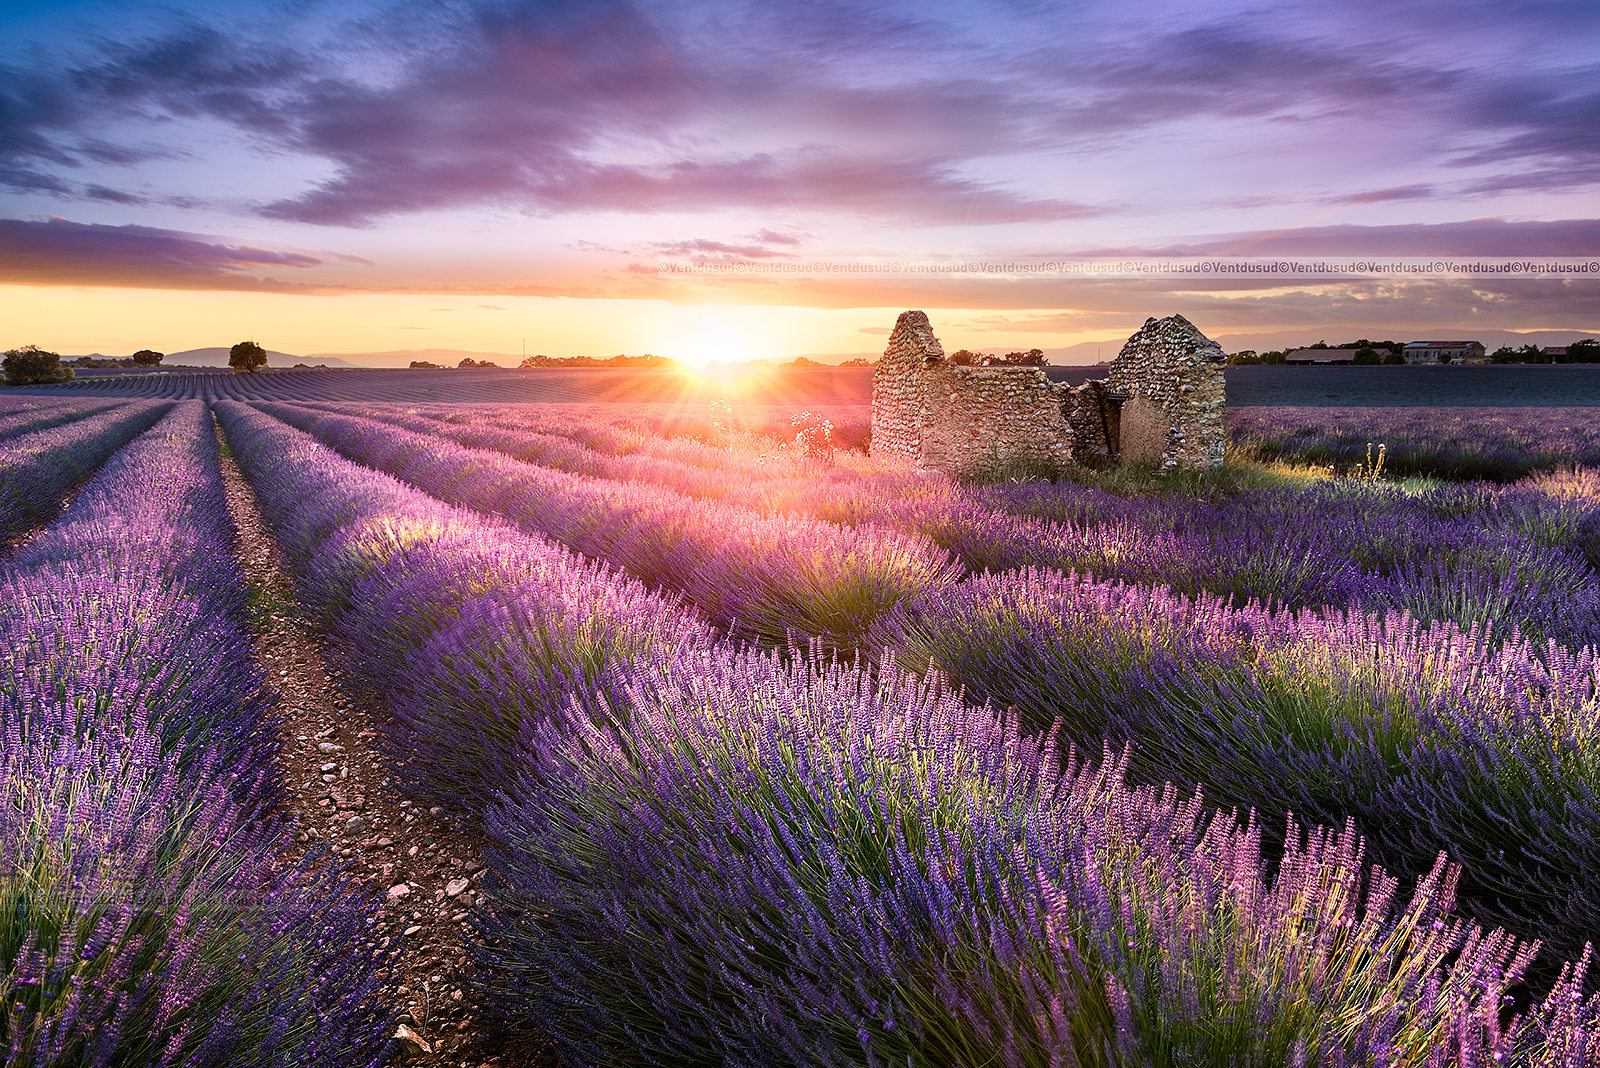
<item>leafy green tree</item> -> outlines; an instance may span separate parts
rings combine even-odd
[[[132,354],[131,359],[135,367],[153,367],[158,366],[164,357],[164,353],[148,349],[142,349]]]
[[[266,350],[253,340],[247,340],[236,344],[230,349],[229,366],[237,372],[256,373],[267,364]]]
[[[989,366],[1031,366],[1042,367],[1048,365],[1044,355],[1043,350],[1035,348],[1026,352],[1018,351],[1009,352],[1001,356],[989,355],[981,357],[980,362]]]
[[[1368,346],[1362,346],[1355,351],[1351,362],[1358,365],[1378,365],[1381,361],[1375,348]]]
[[[1403,366],[1405,362],[1404,356],[1402,350],[1398,348],[1390,348],[1387,352],[1383,359],[1383,364],[1391,366]]]
[[[227,351],[227,366],[247,374],[252,374],[267,365],[267,350],[252,341],[242,341]]]
[[[948,359],[950,363],[965,366],[971,366],[980,363],[983,358],[980,354],[963,348],[949,354]]]
[[[1600,363],[1600,340],[1588,338],[1573,343],[1567,346],[1565,362],[1574,363]]]
[[[6,385],[45,384],[72,380],[74,373],[70,368],[62,368],[59,354],[41,349],[35,345],[27,345],[20,348],[6,351],[0,364],[3,368]]]

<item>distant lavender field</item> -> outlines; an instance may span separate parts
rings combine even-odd
[[[1581,407],[1234,407],[1227,418],[1234,445],[1261,459],[1344,468],[1367,462],[1368,446],[1386,445],[1385,471],[1395,476],[1420,475],[1455,480],[1513,481],[1532,472],[1566,466],[1600,464],[1600,409]]]
[[[1226,370],[1230,408],[1263,406],[1480,407],[1600,407],[1600,365],[1380,366],[1238,366]]]

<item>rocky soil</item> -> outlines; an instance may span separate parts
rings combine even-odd
[[[437,808],[423,808],[397,791],[379,752],[385,721],[351,700],[323,658],[319,637],[296,618],[292,587],[282,556],[255,505],[253,493],[230,456],[225,455],[223,469],[244,575],[259,594],[258,655],[276,695],[281,723],[281,765],[298,849],[331,848],[351,879],[372,889],[381,903],[370,916],[371,943],[351,951],[385,952],[394,964],[384,993],[399,1010],[397,1062],[420,1068],[471,1066],[517,1068],[551,1063],[536,1050],[505,1045],[476,1018],[461,984],[470,967],[462,939],[471,935],[470,916],[479,902],[484,871],[480,843]]]

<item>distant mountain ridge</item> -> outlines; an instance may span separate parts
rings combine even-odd
[[[396,350],[350,353],[318,353],[298,358],[307,363],[326,362],[333,367],[335,359],[353,366],[380,367],[407,367],[412,361],[422,361],[454,367],[463,359],[488,360],[502,367],[517,368],[523,358],[519,355],[485,351],[433,348],[418,350]]]
[[[222,367],[228,366],[230,348],[215,346],[165,354],[163,365],[215,366]],[[289,367],[302,363],[311,365],[324,364],[330,367],[356,368],[362,366],[335,355],[304,356],[285,353],[267,349],[267,367]]]

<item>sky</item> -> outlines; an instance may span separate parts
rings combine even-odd
[[[275,350],[305,354],[454,349],[556,355],[654,352],[690,361],[879,352],[900,310],[926,309],[947,349],[1009,350],[1120,342],[1149,317],[1181,312],[1210,336],[1409,339],[1490,330],[1600,332],[1600,273],[1456,272],[1476,259],[1585,262],[1600,255],[1600,4],[1591,0],[1364,0],[1282,3],[1063,0],[776,3],[477,0],[0,1],[0,348],[33,343],[65,354],[225,346],[248,336]],[[1424,269],[1336,274],[1080,273],[1060,264],[1193,262],[1243,257],[1290,263],[1422,257]]]

